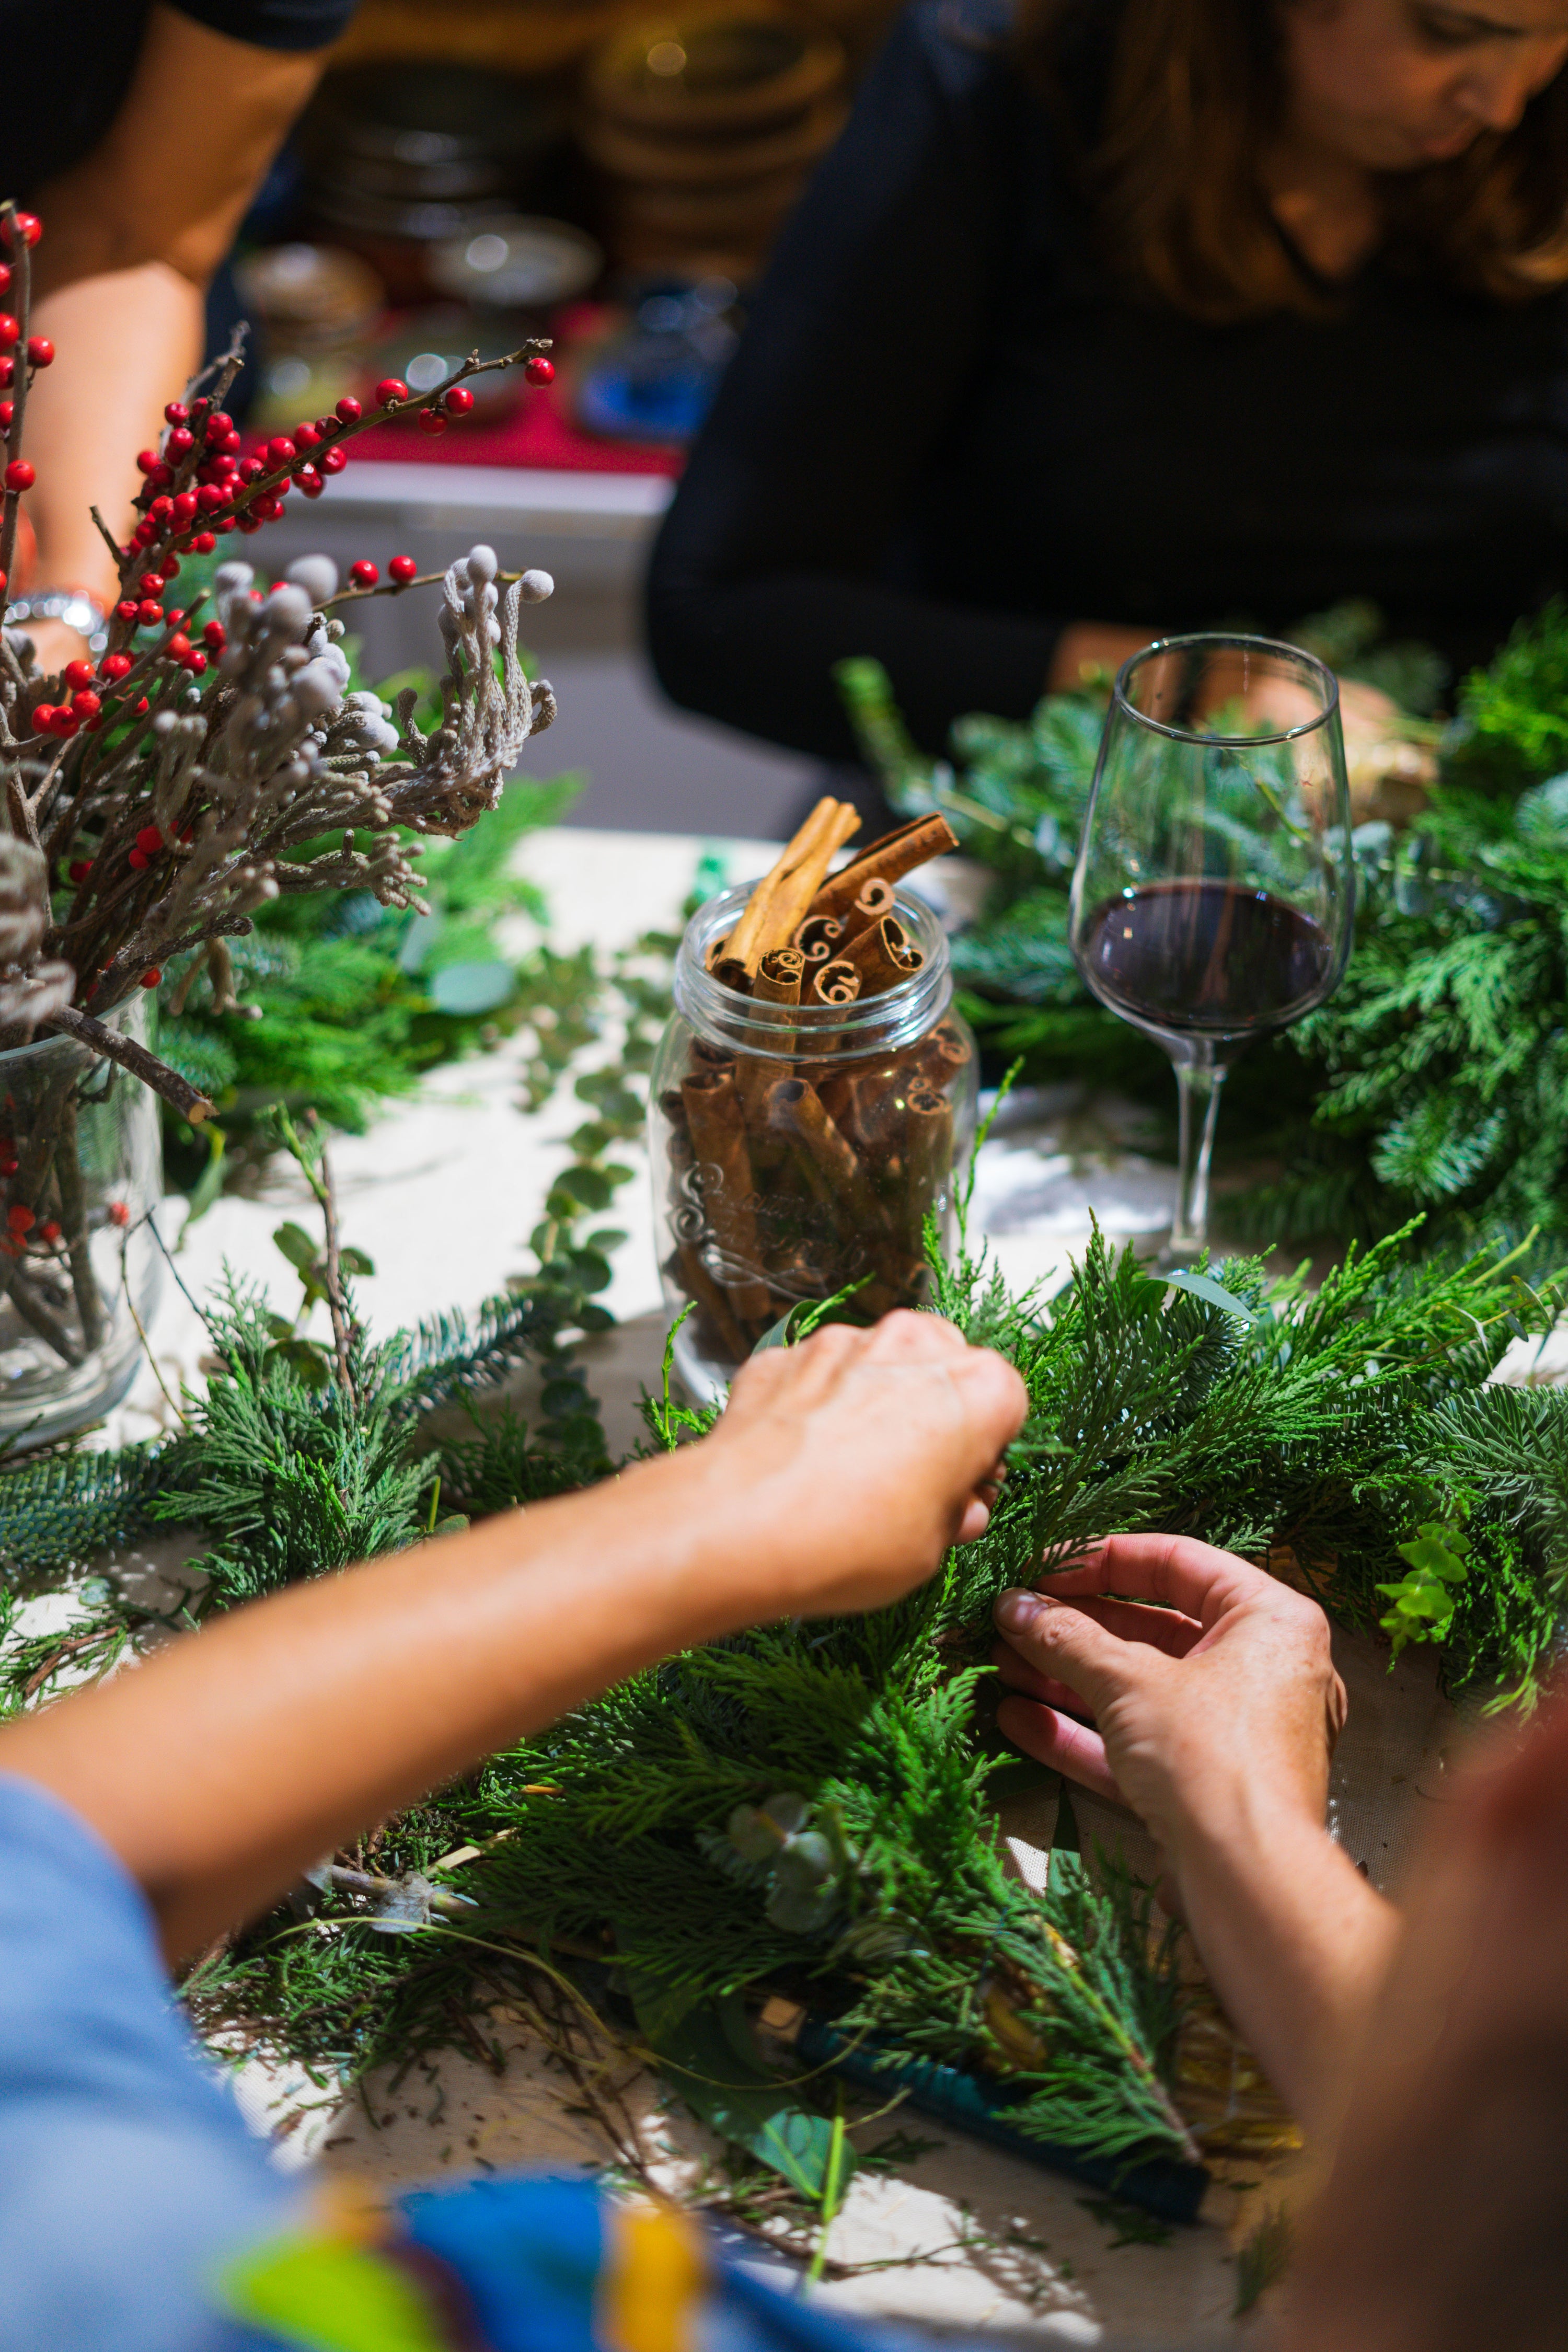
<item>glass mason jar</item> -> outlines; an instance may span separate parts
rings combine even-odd
[[[138,1368],[142,1339],[161,1291],[163,1260],[143,1221],[162,1192],[162,1141],[158,1100],[139,1079],[67,1036],[52,1035],[0,1055],[0,1435],[37,1444],[96,1421],[126,1392]],[[138,1044],[147,1042],[152,1003],[142,992],[105,1017],[105,1024]]]
[[[692,1307],[675,1339],[675,1366],[693,1399],[715,1402],[759,1338],[795,1307],[857,1286],[845,1310],[869,1323],[894,1307],[921,1305],[930,1292],[923,1242],[928,1216],[951,1243],[956,1181],[973,1142],[978,1058],[968,1025],[954,1013],[948,943],[935,914],[919,898],[896,891],[894,911],[922,959],[919,970],[881,992],[841,1005],[765,1003],[723,984],[706,969],[710,948],[733,929],[751,892],[739,887],[706,904],[689,921],[676,961],[673,1011],[657,1055],[650,1087],[649,1132],[656,1235],[667,1302],[673,1315]]]

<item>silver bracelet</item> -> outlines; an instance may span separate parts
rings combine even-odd
[[[34,591],[8,604],[5,614],[5,626],[20,625],[30,620],[58,620],[85,638],[93,654],[102,654],[108,644],[108,617],[103,608],[80,589]]]

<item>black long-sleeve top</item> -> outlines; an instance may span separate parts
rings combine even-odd
[[[788,226],[656,546],[647,591],[649,646],[660,681],[674,700],[775,742],[837,761],[855,755],[828,669],[845,656],[879,656],[919,740],[939,751],[955,718],[975,709],[1021,719],[1042,693],[1056,636],[1074,618],[1165,630],[1241,620],[1275,632],[1347,594],[1375,598],[1397,633],[1426,636],[1459,663],[1485,656],[1516,617],[1563,583],[1568,507],[1568,295],[1504,305],[1374,258],[1321,320],[1284,314],[1235,326],[1208,326],[1123,287],[1096,257],[1091,225],[1046,111],[998,41],[973,29],[977,0],[913,0],[863,86],[851,121]]]

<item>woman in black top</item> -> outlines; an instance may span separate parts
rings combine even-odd
[[[650,651],[672,698],[772,740],[835,760],[854,755],[828,670],[843,656],[878,656],[921,744],[940,751],[954,718],[976,709],[1020,719],[1040,695],[1168,630],[1242,617],[1272,631],[1348,593],[1376,599],[1395,630],[1432,639],[1457,663],[1485,656],[1515,616],[1563,582],[1568,480],[1568,0],[1058,0],[1019,29],[981,16],[1005,0],[913,0],[864,86],[851,123],[790,225],[655,551],[647,600]]]
[[[37,379],[27,412],[28,454],[38,472],[26,508],[38,539],[36,568],[25,585],[30,600],[66,608],[67,617],[26,622],[46,670],[84,654],[84,604],[113,600],[116,572],[88,510],[96,502],[112,526],[125,529],[139,480],[133,457],[162,431],[163,404],[176,396],[203,355],[205,293],[275,152],[314,87],[327,49],[353,16],[352,0],[0,0],[0,53],[7,97],[0,148],[0,190],[41,215],[45,233],[34,254],[34,331],[54,341],[57,358]]]

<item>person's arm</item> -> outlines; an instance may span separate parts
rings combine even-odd
[[[1332,1665],[1327,1621],[1316,1604],[1249,1564],[1190,1538],[1159,1534],[1110,1537],[1087,1564],[1048,1580],[1048,1591],[1005,1594],[995,1618],[1005,1638],[994,1659],[1013,1692],[999,1710],[1002,1730],[1029,1753],[1141,1814],[1165,1856],[1168,1898],[1181,1915],[1229,2016],[1306,2126],[1317,2136],[1331,2132],[1347,2090],[1350,2068],[1392,1951],[1397,1920],[1324,1828],[1331,1753],[1344,1718],[1345,1691]]]
[[[873,1607],[934,1573],[949,1544],[981,1533],[995,1465],[1027,1409],[1022,1381],[997,1355],[967,1347],[953,1327],[932,1316],[894,1313],[868,1333],[833,1327],[795,1349],[770,1351],[743,1368],[718,1430],[705,1441],[583,1494],[546,1503],[236,1612],[112,1683],[0,1729],[0,1769],[43,1783],[100,1833],[150,1895],[169,1953],[187,1952],[262,1907],[324,1853],[462,1769],[670,1651],[767,1619]]]
[[[880,658],[917,740],[942,752],[953,718],[976,708],[1022,719],[1044,693],[1056,631],[1053,622],[985,606],[972,584],[937,574],[905,587],[887,584],[889,551],[910,525],[934,456],[995,361],[995,335],[1017,224],[1011,165],[1027,100],[1005,60],[948,37],[940,7],[927,0],[901,16],[859,92],[849,125],[788,225],[656,546],[647,592],[648,646],[660,682],[675,701],[782,744],[831,760],[858,757],[829,669],[846,656]],[[962,576],[970,518],[952,516],[953,572]]]
[[[164,403],[178,395],[203,356],[205,293],[273,155],[314,87],[326,52],[268,48],[232,37],[155,0],[132,83],[107,135],[83,162],[35,193],[46,232],[34,255],[33,331],[54,341],[56,360],[35,382],[27,408],[27,454],[38,475],[27,508],[38,541],[37,584],[41,588],[82,588],[106,606],[117,593],[114,565],[89,512],[96,502],[112,531],[127,530],[140,478],[133,459],[163,430]],[[84,653],[84,642],[57,621],[28,628],[46,670]]]

